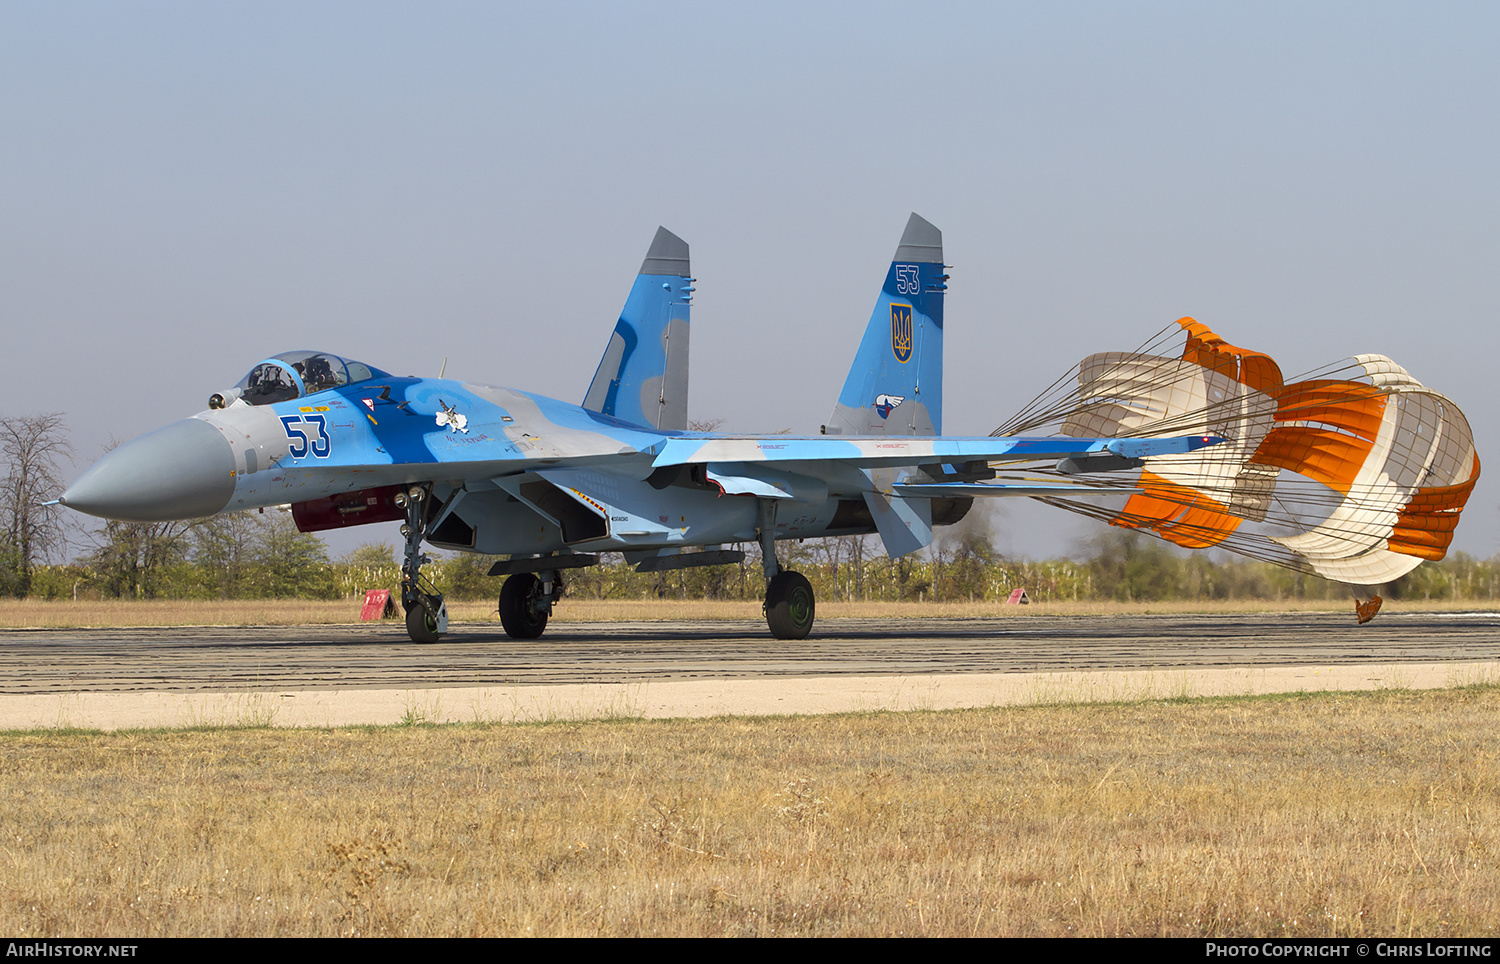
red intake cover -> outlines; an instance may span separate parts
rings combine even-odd
[[[292,515],[300,532],[309,532],[404,519],[406,515],[405,508],[396,506],[394,498],[405,487],[394,485],[367,489],[292,505]]]

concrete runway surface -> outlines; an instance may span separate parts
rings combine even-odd
[[[585,719],[606,716],[659,717],[961,707],[1035,702],[1301,690],[1443,686],[1500,679],[1500,612],[1390,613],[1363,627],[1342,613],[1086,616],[1020,615],[993,619],[905,620],[822,619],[808,641],[773,641],[762,623],[554,623],[541,641],[512,641],[493,624],[462,624],[436,645],[414,645],[396,623],[339,626],[0,631],[0,728],[79,726],[103,728],[251,723],[318,726],[408,721]]]

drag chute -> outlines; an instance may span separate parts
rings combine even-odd
[[[1191,318],[1183,318],[1137,351],[1092,354],[994,434],[1022,434],[1050,428],[1064,435],[1139,438],[1205,433],[1226,441],[1191,453],[1150,457],[1125,472],[1089,473],[1089,465],[1061,464],[1052,469],[1091,489],[1087,499],[1051,495],[1042,501],[1122,527],[1137,529],[1186,548],[1222,548],[1348,584],[1365,593],[1445,554],[1481,468],[1468,422],[1453,401],[1426,387],[1388,357],[1367,354],[1288,383],[1269,355],[1230,344]]]

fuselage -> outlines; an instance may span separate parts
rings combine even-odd
[[[664,549],[754,540],[758,523],[755,491],[729,491],[706,467],[653,465],[667,440],[718,439],[712,434],[656,431],[550,398],[520,391],[447,380],[383,376],[258,405],[240,397],[117,448],[88,470],[62,497],[66,505],[91,514],[129,521],[158,521],[291,504],[305,529],[399,518],[388,498],[406,485],[431,485],[433,505],[428,541],[446,547],[495,554]],[[781,508],[776,520],[777,539],[875,531],[861,494],[872,487],[871,477],[851,466],[825,465],[809,476],[795,466],[735,468],[735,479],[772,486]]]

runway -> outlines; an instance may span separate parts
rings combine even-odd
[[[654,681],[947,676],[967,674],[1068,673],[1387,664],[1456,664],[1500,660],[1500,612],[1386,614],[1362,627],[1347,613],[1084,616],[1029,615],[974,620],[822,620],[808,641],[771,640],[763,623],[554,623],[540,641],[512,641],[493,624],[460,625],[438,644],[414,645],[396,623],[339,626],[0,631],[0,694],[280,692],[301,690],[626,684]]]

